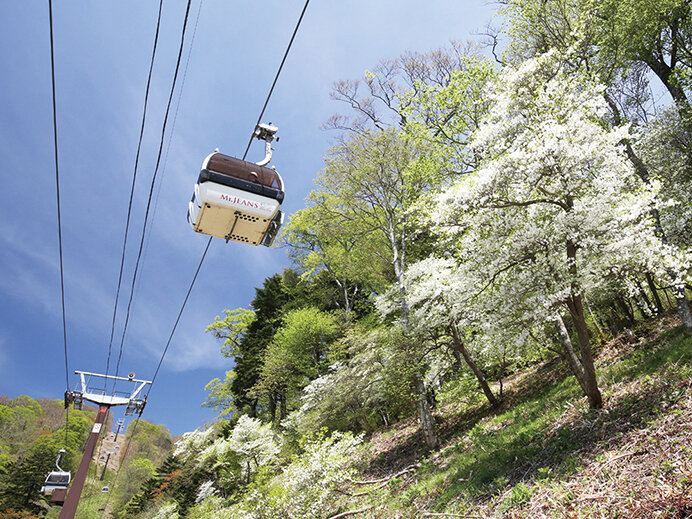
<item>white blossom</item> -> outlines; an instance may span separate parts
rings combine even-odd
[[[213,481],[207,481],[202,483],[199,488],[197,492],[197,497],[196,495],[195,503],[200,503],[217,494],[218,492],[214,485]]]

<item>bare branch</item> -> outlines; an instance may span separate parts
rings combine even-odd
[[[358,514],[363,513],[373,508],[373,505],[370,505],[363,508],[355,510],[343,512],[336,515],[330,517],[329,519],[338,519],[349,516]]]

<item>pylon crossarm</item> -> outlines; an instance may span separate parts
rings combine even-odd
[[[137,398],[147,384],[151,384],[151,381],[135,379],[133,373],[131,377],[121,377],[81,371],[75,371],[80,377],[81,387],[81,391],[73,391],[71,397],[76,404],[78,400],[86,400],[101,405],[111,406],[126,405],[128,406],[137,405],[137,407],[144,407],[137,404],[143,400]],[[124,381],[138,383],[137,387],[126,396],[119,396],[115,394],[110,395],[106,394],[104,388],[93,389],[88,387],[86,377],[95,377],[104,379],[106,383],[110,380],[117,381]]]
[[[141,381],[141,383],[131,395],[130,399],[136,399],[138,395],[147,384],[151,383],[147,381]]]

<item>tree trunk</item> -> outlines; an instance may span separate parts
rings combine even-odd
[[[664,311],[663,305],[657,291],[652,275],[648,272],[645,274],[648,286],[650,290],[655,303],[658,315],[663,315]]]
[[[448,349],[452,352],[451,353],[454,358],[454,360],[453,364],[455,373],[458,372],[462,369],[463,365],[462,356],[454,345]]]
[[[491,405],[496,408],[501,404],[492,392],[483,373],[474,361],[459,336],[456,326],[450,326],[451,330],[454,346],[462,356],[475,375],[486,397]]]
[[[440,442],[435,429],[432,414],[428,403],[426,387],[421,373],[414,374],[414,381],[417,399],[417,408],[425,441],[428,449],[433,450],[439,448]],[[400,303],[402,315],[402,323],[405,336],[409,333],[409,310],[407,298],[407,291],[404,277],[405,265],[405,241],[402,241],[402,250],[400,251],[398,245],[393,226],[390,221],[389,237],[393,258],[392,262],[397,280],[401,299]]]
[[[584,297],[584,304],[591,316],[591,317],[599,335],[599,339],[602,345],[606,342],[606,338],[604,334],[596,316],[592,310],[590,305],[587,299],[585,294]],[[564,325],[564,321],[562,324]],[[571,345],[571,340],[570,343]]]
[[[675,298],[679,317],[682,325],[687,329],[688,333],[692,333],[692,316],[686,296],[684,286],[674,286],[673,291]]]
[[[602,396],[598,387],[588,330],[586,324],[582,299],[579,293],[578,286],[573,282],[571,289],[571,294],[565,302],[569,310],[578,335],[581,357],[581,363],[584,370],[584,380],[586,391],[585,391],[591,408],[601,408],[603,404],[602,401]],[[576,260],[578,247],[573,241],[568,239],[566,245],[566,253],[568,261],[570,273],[573,279],[577,279],[577,264]]]
[[[674,69],[676,62],[669,65],[663,61],[662,56],[654,56],[652,52],[641,55],[641,58],[661,81],[671,95],[688,132],[692,132],[692,123],[691,125],[692,110],[684,89],[680,86],[679,82],[674,79]]]
[[[634,316],[627,303],[622,297],[619,296],[615,298],[616,303],[620,309],[624,313],[625,319],[627,322],[627,327],[631,327],[635,325],[635,320]]]
[[[580,351],[581,355],[581,362],[584,372],[585,393],[589,401],[590,407],[595,409],[603,407],[602,396],[598,387],[590,341],[585,319],[583,306],[580,296],[575,294],[568,298],[566,302],[575,326],[579,340]]]
[[[287,410],[286,393],[284,390],[280,395],[280,419],[281,421],[287,417]]]
[[[585,394],[588,394],[584,376],[584,370],[580,360],[574,351],[572,343],[562,317],[559,315],[555,322],[556,328],[565,356],[567,362],[570,369],[574,375]]]
[[[337,284],[341,289],[344,302],[344,309],[347,315],[350,315],[352,310],[352,306],[348,291],[347,280],[341,280],[334,274],[332,274],[334,279]]]
[[[420,374],[416,374],[414,378],[415,385],[417,396],[417,407],[419,416],[421,423],[421,427],[426,445],[431,450],[438,449],[440,445],[439,439],[435,430],[432,414],[429,407],[427,397],[427,393],[424,381]]]
[[[641,283],[637,282],[637,288],[638,286],[639,293],[643,300],[650,314],[650,315],[654,316],[658,314],[658,309],[654,305],[649,297]]]
[[[269,410],[271,418],[271,422],[274,423],[276,422],[276,399],[273,393],[269,393]]]

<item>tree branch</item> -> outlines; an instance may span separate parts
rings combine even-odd
[[[366,485],[382,483],[386,483],[397,477],[398,477],[404,474],[420,468],[420,464],[413,464],[393,475],[390,475],[380,479],[374,480],[367,480],[363,481],[353,480],[350,477],[346,480],[355,485]]]
[[[339,519],[345,517],[362,513],[367,511],[374,507],[372,506],[374,505],[370,505],[363,508],[355,510],[348,511],[332,516],[327,519]]]

